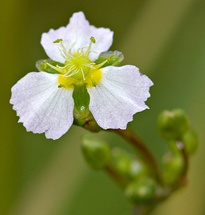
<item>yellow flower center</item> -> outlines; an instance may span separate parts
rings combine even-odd
[[[62,39],[55,40],[54,43],[60,43],[60,45],[59,50],[62,56],[65,60],[65,65],[62,67],[58,66],[54,66],[48,63],[47,64],[54,69],[61,73],[61,75],[59,75],[58,80],[59,87],[63,87],[66,89],[74,88],[74,85],[79,86],[86,85],[86,87],[93,87],[97,85],[100,81],[102,76],[102,72],[100,69],[100,67],[110,60],[112,56],[110,56],[107,60],[102,63],[97,65],[93,62],[90,60],[89,55],[91,51],[91,47],[92,43],[95,43],[95,40],[92,36],[90,39],[90,43],[88,47],[83,47],[77,50],[76,54],[71,54],[71,51],[73,47],[74,47],[76,43],[73,43],[69,50],[67,52],[67,47],[63,46]],[[84,49],[88,49],[85,51],[84,53]]]

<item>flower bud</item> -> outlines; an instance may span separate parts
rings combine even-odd
[[[136,180],[143,176],[148,172],[145,166],[146,165],[143,165],[140,161],[136,160],[132,160],[129,167],[129,174],[130,178]]]
[[[95,170],[102,169],[109,163],[110,159],[110,150],[108,145],[104,142],[100,140],[96,139],[90,135],[84,135],[82,139],[82,144],[81,144],[83,155],[87,163],[92,169],[97,169]]]
[[[125,177],[128,178],[129,176],[129,174],[130,164],[133,158],[130,154],[125,151],[121,149],[116,147],[117,148],[112,149],[112,163],[113,167],[120,175]]]
[[[169,153],[170,154],[166,154],[163,158],[163,174],[164,184],[166,185],[170,185],[174,183],[178,178],[179,177],[181,172],[183,168],[183,159],[178,155],[174,155],[174,156]]]
[[[112,160],[111,160],[113,168],[128,182],[139,179],[147,173],[147,169],[146,168],[143,164],[132,156],[132,154],[130,154],[122,149],[115,147],[112,151]]]
[[[190,130],[186,132],[185,132],[182,137],[182,141],[188,154],[191,155],[193,155],[196,151],[198,147],[199,143],[198,137],[195,131],[191,130]]]
[[[153,199],[154,201],[155,196],[156,184],[154,180],[150,178],[143,178],[140,180],[138,180],[131,183],[126,187],[125,194],[130,201],[136,204],[143,204],[150,203]]]
[[[157,122],[157,127],[159,135],[163,138],[167,140],[177,140],[181,139],[182,134],[188,130],[189,128],[189,121],[188,117],[185,112],[181,109],[177,109],[170,111],[166,110],[161,113],[158,117]]]

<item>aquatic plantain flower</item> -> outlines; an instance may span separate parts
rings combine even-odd
[[[74,90],[80,87],[85,86],[90,98],[89,103],[89,109],[99,126],[104,129],[126,129],[127,123],[133,119],[133,115],[148,108],[144,103],[150,95],[148,90],[153,84],[151,80],[146,76],[141,74],[138,68],[132,65],[128,65],[119,67],[109,63],[117,52],[106,52],[111,46],[113,39],[113,32],[107,28],[97,28],[89,24],[82,11],[73,14],[68,25],[60,28],[56,30],[50,29],[48,33],[42,33],[41,44],[50,60],[42,61],[45,66],[55,72],[51,73],[43,69],[39,72],[31,72],[17,82],[12,88],[12,94],[10,102],[20,118],[19,121],[23,123],[27,130],[36,133],[41,133],[45,132],[47,138],[57,139],[67,132],[73,123],[74,118],[73,114],[75,102],[73,95]],[[104,61],[99,61],[100,56],[104,56]]]

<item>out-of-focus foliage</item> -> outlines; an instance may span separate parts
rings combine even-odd
[[[0,13],[0,24],[1,28],[0,39],[1,91],[0,95],[1,101],[1,115],[0,168],[1,173],[0,182],[0,214],[23,215],[43,214],[58,215],[70,214],[99,215],[127,214],[131,207],[121,192],[106,175],[89,170],[82,157],[80,146],[80,135],[88,132],[75,126],[65,135],[57,141],[48,140],[42,135],[27,133],[22,124],[17,124],[17,118],[9,103],[10,95],[10,88],[22,77],[30,71],[37,71],[34,64],[37,60],[47,58],[39,42],[42,33],[47,31],[51,28],[57,28],[67,24],[73,12],[83,10],[90,23],[98,27],[102,26],[111,28],[115,32],[114,43],[110,50],[118,50],[122,52],[125,58],[122,64],[134,64],[139,67],[141,72],[148,75],[153,81],[155,85],[151,88],[151,97],[147,103],[151,109],[135,115],[134,120],[130,125],[147,144],[159,160],[163,153],[167,151],[166,144],[158,137],[156,129],[156,119],[158,114],[165,109],[183,108],[188,114],[193,127],[199,134],[200,146],[192,162],[189,178],[189,186],[177,193],[170,199],[157,208],[153,214],[175,215],[188,214],[204,215],[205,211],[204,205],[205,191],[205,159],[204,155],[205,145],[204,123],[205,115],[204,111],[205,107],[205,59],[205,1],[197,0],[163,1],[157,0],[131,0],[127,2],[121,0],[105,1],[95,1],[65,0],[53,1],[10,0],[1,2]],[[99,132],[100,136],[113,145],[119,145],[129,149],[123,140],[115,135]]]

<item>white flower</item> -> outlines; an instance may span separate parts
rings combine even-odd
[[[64,64],[64,67],[48,65],[59,72],[61,74],[52,74],[45,72],[33,72],[29,73],[15,84],[12,88],[12,95],[10,103],[14,105],[13,109],[17,111],[17,115],[20,117],[19,122],[22,122],[26,129],[35,133],[41,133],[45,132],[47,138],[57,139],[67,132],[73,123],[73,119],[74,101],[72,96],[75,86],[80,86],[85,85],[90,96],[89,108],[99,126],[105,129],[118,129],[116,128],[125,129],[129,121],[132,121],[134,114],[148,108],[144,103],[150,95],[149,92],[149,87],[153,85],[152,81],[146,76],[141,74],[136,66],[128,65],[120,67],[110,66],[101,68],[109,59],[102,63],[97,65],[93,62],[98,58],[100,53],[108,50],[112,44],[113,36],[113,32],[105,28],[97,28],[89,24],[82,11],[73,14],[68,25],[55,30],[51,29],[48,33],[42,33],[41,43],[47,54],[52,60]]]

